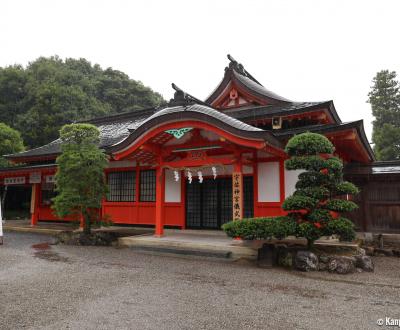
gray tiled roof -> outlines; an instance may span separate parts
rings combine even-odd
[[[251,90],[266,97],[285,102],[291,102],[290,100],[279,95],[271,91],[270,91],[263,86],[252,79],[241,74],[233,70],[233,74],[236,79],[241,83]]]
[[[211,108],[207,106],[198,104],[191,104],[193,105],[183,106],[170,107],[160,110],[142,122],[141,124],[144,124],[154,118],[164,115],[172,113],[177,113],[182,112],[182,115],[186,115],[186,114],[191,112],[200,113],[210,116],[223,122],[231,126],[240,130],[251,131],[263,131],[256,127],[247,124],[226,114],[219,111]]]
[[[214,109],[207,106],[196,104],[191,105],[165,108],[154,113],[155,109],[144,112],[135,112],[124,114],[95,119],[88,122],[97,126],[100,131],[100,147],[105,149],[118,144],[124,140],[134,131],[139,127],[152,119],[166,114],[183,112],[181,114],[186,116],[190,112],[204,114],[223,122],[239,130],[252,132],[261,131],[261,129],[251,126]],[[31,157],[53,155],[57,154],[61,152],[61,140],[58,139],[46,145],[19,153],[11,155],[7,155],[8,158],[16,158]]]
[[[129,129],[134,129],[142,123],[149,115],[155,111],[155,110],[144,113],[140,111],[117,115],[89,120],[88,123],[91,123],[98,127],[100,131],[100,147],[105,148],[124,140],[130,133]],[[61,140],[57,139],[43,146],[25,151],[20,153],[6,156],[6,157],[11,158],[31,157],[53,155],[61,152]]]

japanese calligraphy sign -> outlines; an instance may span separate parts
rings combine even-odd
[[[4,184],[7,185],[21,184],[25,184],[26,180],[27,179],[23,176],[24,177],[13,177],[5,178],[4,180]]]
[[[41,183],[41,173],[39,172],[32,172],[34,173],[30,173],[29,179],[29,183]]]
[[[232,185],[232,195],[233,201],[232,199],[233,205],[233,220],[238,220],[242,219],[243,215],[243,194],[242,190],[243,180],[242,173],[240,172],[233,172],[232,176],[233,180]]]

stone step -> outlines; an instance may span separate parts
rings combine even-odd
[[[166,252],[176,251],[178,254],[212,256],[211,255],[227,258],[228,257],[233,260],[236,260],[242,258],[250,260],[255,260],[257,257],[257,250],[248,247],[232,244],[229,239],[225,242],[212,241],[214,240],[206,238],[203,242],[197,238],[196,240],[191,240],[187,237],[183,240],[168,238],[157,238],[153,236],[133,236],[129,237],[122,237],[117,240],[120,246],[138,249],[152,249],[153,251]]]

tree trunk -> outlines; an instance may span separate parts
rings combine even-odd
[[[4,219],[4,207],[6,195],[7,195],[8,187],[6,184],[4,187],[3,193],[1,197],[0,206],[2,211],[2,215]]]
[[[84,213],[83,211],[84,222],[84,226],[83,230],[84,234],[89,235],[91,234],[91,221],[89,213],[85,211]]]

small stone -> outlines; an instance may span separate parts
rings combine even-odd
[[[362,273],[364,271],[360,268],[356,268],[356,272],[358,273]]]
[[[356,256],[355,258],[356,262],[355,263],[356,267],[360,268],[365,271],[369,272],[373,272],[374,270],[374,265],[372,260],[370,256]]]
[[[290,252],[286,250],[280,250],[278,254],[278,265],[285,267],[291,268],[293,265],[293,254]]]
[[[366,250],[362,248],[358,247],[357,248],[357,254],[360,255],[366,255]]]
[[[320,255],[319,260],[320,262],[324,263],[328,263],[330,258],[328,255]]]
[[[318,257],[313,253],[309,251],[300,251],[296,254],[295,261],[295,265],[296,269],[303,271],[311,271],[318,270]]]
[[[328,265],[328,270],[331,272],[335,272],[339,274],[346,274],[355,272],[355,258],[342,256],[336,256],[338,257],[333,257],[330,261]]]
[[[366,255],[371,256],[373,256],[375,251],[374,247],[370,246],[366,247],[364,247],[364,249],[366,253]]]
[[[334,272],[336,270],[337,266],[337,260],[333,258],[333,260],[332,258],[328,264],[327,268],[329,272]]]
[[[328,270],[328,264],[326,263],[319,263],[318,270],[320,271],[324,271]]]

